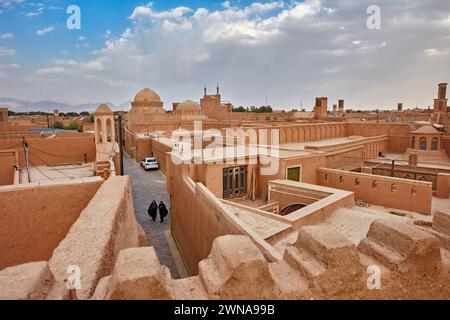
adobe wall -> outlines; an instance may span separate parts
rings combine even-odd
[[[3,150],[5,151],[0,150],[0,186],[2,186],[14,184],[15,172],[14,165],[18,165],[18,155],[17,151],[13,150]]]
[[[280,212],[286,207],[293,204],[300,204],[309,205],[318,201],[326,197],[326,195],[318,194],[310,190],[300,190],[297,188],[294,192],[290,188],[282,186],[270,191],[270,202],[277,202],[279,206]]]
[[[257,196],[264,200],[267,196],[268,191],[267,189],[269,181],[274,180],[283,179],[287,179],[287,169],[293,167],[301,167],[301,176],[300,181],[311,184],[317,184],[317,169],[326,166],[326,157],[323,155],[312,155],[312,156],[297,158],[286,158],[280,159],[272,158],[272,161],[279,161],[279,167],[276,174],[272,175],[261,175],[261,167],[257,176]]]
[[[57,282],[64,283],[68,276],[67,271],[68,266],[76,266],[80,267],[82,288],[76,292],[79,299],[88,299],[92,294],[99,280],[103,277],[111,273],[114,263],[119,252],[124,249],[143,246],[147,246],[147,239],[142,229],[136,220],[133,203],[129,176],[114,176],[104,182],[83,210],[65,237],[54,250],[49,263],[49,267]]]
[[[48,260],[51,256],[54,249],[66,235],[69,229],[97,191],[103,182],[102,178],[89,178],[72,182],[56,183],[45,183],[0,187],[0,269],[19,264],[36,261]]]
[[[91,162],[95,161],[96,155],[96,149],[93,135],[83,134],[79,136],[66,136],[58,137],[53,139],[28,137],[26,139],[29,149],[29,158],[32,164],[37,165],[77,163],[85,163],[85,154],[86,154],[87,162]],[[8,139],[0,139],[0,150],[17,150],[19,154],[19,160],[20,166],[24,166],[24,152],[22,143],[23,139],[21,138],[12,138]]]
[[[398,209],[421,213],[427,215],[431,215],[432,191],[432,183],[388,177],[337,170],[322,168],[318,170],[318,183],[323,186],[350,191],[354,192],[356,200],[361,200],[367,203],[377,205]]]
[[[411,132],[415,130],[411,125],[407,124],[372,123],[363,122],[359,123],[353,122],[349,122],[347,125],[347,132],[348,136],[362,136],[366,137],[388,135],[389,139],[388,151],[392,153],[404,153],[409,146],[410,142]]]
[[[436,196],[440,198],[444,198],[447,199],[449,198],[450,190],[450,174],[440,173],[438,173],[437,178]]]
[[[253,130],[256,134],[258,144],[272,144],[271,138],[272,134],[272,130],[278,130],[279,138],[279,144],[295,143],[331,139],[346,136],[346,128],[344,123],[312,123],[308,124],[289,124],[274,126],[269,126],[246,128],[240,128],[246,133]],[[226,130],[222,130],[223,136],[226,137]],[[250,139],[246,138],[246,142]],[[276,140],[272,143],[275,144]],[[261,134],[263,138],[260,137]]]
[[[146,156],[150,156],[150,155],[156,158],[160,166],[160,168],[166,175],[167,173],[167,161],[171,161],[171,156],[167,153],[172,151],[172,149],[168,146],[156,140],[151,140],[149,150]]]
[[[23,125],[19,124],[17,125],[13,123],[8,123],[10,124],[0,124],[0,132],[25,132],[31,129],[42,128],[42,126],[38,124],[33,124]]]
[[[450,136],[443,136],[442,139],[442,144],[443,148],[446,152],[447,156],[450,157]]]
[[[227,168],[235,167],[240,166],[246,166],[248,174],[247,175],[247,191],[249,193],[252,179],[252,174],[253,170],[257,170],[258,164],[249,164],[249,160],[247,160],[241,164],[225,164],[207,164],[195,165],[195,179],[199,182],[206,186],[210,192],[219,198],[223,198],[223,170]],[[253,163],[257,161],[256,159],[253,159]],[[169,157],[169,161],[171,161],[170,156]]]

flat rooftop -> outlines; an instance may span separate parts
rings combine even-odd
[[[36,183],[42,182],[57,181],[69,181],[77,179],[85,178],[94,176],[94,163],[78,164],[57,165],[51,166],[35,166],[30,167],[31,182]],[[27,170],[21,170],[21,179],[22,183],[28,182]]]

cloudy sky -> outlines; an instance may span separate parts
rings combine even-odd
[[[190,99],[199,100],[205,84],[212,93],[220,83],[223,98],[237,105],[263,105],[267,99],[272,106],[288,109],[302,107],[310,110],[316,96],[328,96],[330,105],[340,98],[344,98],[348,108],[393,108],[399,101],[408,106],[429,106],[437,94],[438,82],[450,82],[450,0],[355,0],[255,1],[241,0],[221,2],[202,0],[155,1],[151,3],[138,1],[104,0],[52,0],[36,2],[28,0],[0,0],[0,96],[34,101],[47,100],[71,103],[108,102],[119,104],[129,100],[142,88],[151,87],[160,94],[168,109],[172,102]],[[69,16],[66,12],[69,5],[78,5],[81,11],[81,30],[68,30],[66,23]],[[381,15],[381,29],[369,29],[366,22],[372,16],[366,12],[370,5],[378,5]]]

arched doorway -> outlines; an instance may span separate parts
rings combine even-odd
[[[303,208],[307,206],[306,204],[296,203],[298,204],[291,204],[285,207],[281,210],[279,214],[283,216],[286,216]]]

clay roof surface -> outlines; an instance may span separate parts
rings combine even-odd
[[[161,99],[159,95],[153,90],[148,88],[146,88],[137,93],[137,94],[134,99],[135,102],[142,102],[161,101]]]
[[[109,115],[113,114],[113,112],[112,110],[109,106],[105,104],[101,104],[96,110],[94,113],[95,114],[99,115],[103,114],[105,115]]]
[[[424,126],[419,129],[413,132],[413,133],[426,134],[439,134],[440,132],[433,127],[431,126]]]

